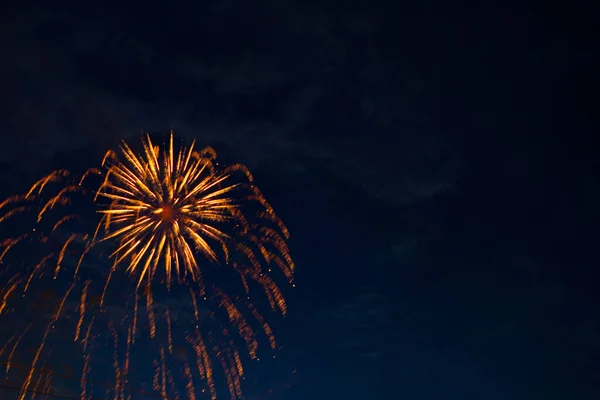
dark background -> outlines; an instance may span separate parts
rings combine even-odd
[[[173,5],[148,3],[105,8],[83,2],[61,6],[31,6],[21,2],[0,8],[0,191],[3,197],[24,189],[33,179],[59,165],[92,165],[121,138],[136,141],[141,132],[164,133],[173,128],[177,136],[213,146],[225,160],[247,163],[263,191],[292,232],[291,247],[297,266],[297,288],[286,290],[291,309],[288,319],[272,322],[284,347],[277,359],[248,367],[255,378],[245,390],[249,399],[596,399],[600,393],[600,348],[598,227],[600,222],[597,136],[599,129],[600,56],[595,35],[600,15],[594,2],[460,1],[225,1]]]

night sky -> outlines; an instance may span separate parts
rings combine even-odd
[[[293,234],[289,243],[297,268],[297,288],[286,288],[290,316],[269,318],[283,347],[275,359],[248,364],[247,399],[424,399],[597,399],[600,394],[600,260],[598,249],[600,219],[599,134],[600,50],[594,39],[600,15],[592,0],[555,4],[543,1],[465,2],[433,0],[405,2],[382,1],[221,1],[188,5],[147,4],[105,8],[83,2],[61,7],[32,7],[19,2],[0,10],[0,198],[20,192],[52,168],[92,166],[120,139],[137,140],[142,132],[163,135],[173,129],[178,137],[214,147],[224,161],[246,163],[260,188]],[[2,399],[14,399],[14,391],[0,392]]]

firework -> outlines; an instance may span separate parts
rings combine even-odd
[[[0,295],[0,317],[25,307],[24,293],[41,291],[51,300],[42,303],[53,311],[44,324],[28,370],[21,377],[21,398],[53,377],[45,365],[52,351],[50,342],[56,329],[72,325],[74,342],[84,351],[81,361],[81,398],[89,398],[107,384],[91,383],[98,346],[111,346],[114,380],[108,391],[117,399],[125,399],[134,393],[130,383],[136,369],[139,373],[152,364],[147,375],[154,375],[151,391],[160,397],[177,396],[180,390],[191,400],[205,394],[215,399],[218,375],[223,377],[232,399],[242,398],[241,384],[244,373],[238,342],[243,343],[250,358],[257,358],[261,330],[272,350],[277,348],[272,330],[250,300],[259,294],[267,300],[272,309],[286,315],[286,302],[273,276],[279,275],[292,284],[294,268],[286,242],[290,234],[256,186],[248,169],[242,165],[218,166],[214,149],[175,146],[172,132],[167,145],[156,146],[148,136],[142,142],[142,151],[136,152],[123,142],[118,151],[107,151],[100,168],[92,168],[79,176],[60,169],[37,181],[25,195],[15,196],[0,203],[0,222],[28,228],[0,243],[0,262],[15,252],[14,260],[4,263],[1,273],[9,277]],[[9,367],[18,344],[37,330],[30,323],[21,334],[6,340],[10,350],[0,352],[10,355],[4,363]],[[45,251],[39,259],[31,261],[34,251],[18,263],[20,247],[31,244]],[[97,223],[89,224],[94,218],[80,216],[82,209],[97,215]],[[135,348],[143,341],[146,347],[138,354]],[[237,277],[238,284],[232,289],[231,276]],[[134,361],[146,357],[144,365],[135,365]],[[219,284],[222,276],[227,276],[225,287]],[[117,318],[111,308],[123,310]],[[219,365],[220,374],[216,374],[212,365]],[[174,342],[186,344],[174,349]],[[100,271],[91,265],[103,265]]]
[[[216,154],[211,147],[196,152],[194,144],[175,153],[172,134],[167,148],[161,149],[153,144],[149,136],[144,142],[144,153],[142,157],[136,155],[125,143],[121,146],[122,160],[113,151],[105,155],[106,177],[97,194],[112,201],[103,211],[105,226],[109,232],[104,240],[117,239],[120,245],[113,254],[118,264],[129,257],[127,272],[138,275],[138,287],[146,276],[150,282],[160,265],[164,269],[167,285],[172,281],[173,269],[178,279],[188,275],[203,288],[202,272],[195,254],[199,253],[212,262],[229,263],[229,254],[232,250],[244,254],[248,267],[233,265],[241,276],[261,280],[262,267],[253,248],[257,249],[267,264],[272,262],[278,265],[291,281],[293,266],[284,238],[288,239],[288,232],[256,186],[252,185],[252,176],[246,167],[236,164],[219,171],[214,161]],[[281,229],[283,237],[273,229],[261,224],[250,224],[240,208],[250,202],[256,202],[261,208],[263,219],[268,219]],[[280,296],[275,295],[279,307],[285,312],[285,303]],[[246,183],[233,179],[236,173],[246,177]],[[265,290],[276,293],[274,288]],[[264,287],[271,286],[264,281]]]

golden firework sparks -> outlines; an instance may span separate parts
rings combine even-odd
[[[187,274],[204,289],[200,264],[196,256],[199,253],[212,262],[227,262],[232,250],[245,255],[256,273],[261,268],[254,250],[245,242],[253,243],[268,264],[273,260],[292,280],[293,263],[283,237],[274,230],[262,225],[248,225],[246,216],[239,210],[244,202],[254,202],[261,206],[258,216],[275,223],[287,238],[288,233],[258,189],[252,182],[252,176],[244,165],[235,164],[219,170],[215,161],[216,154],[212,148],[196,150],[193,143],[189,148],[182,147],[179,151],[175,151],[172,133],[168,145],[162,149],[153,144],[149,136],[143,142],[144,152],[140,155],[135,154],[127,144],[123,143],[120,148],[122,158],[110,150],[105,157],[106,177],[97,194],[111,201],[109,205],[100,212],[105,215],[104,224],[109,232],[103,240],[117,239],[120,245],[112,256],[117,257],[117,264],[129,258],[127,272],[137,275],[138,287],[146,276],[150,281],[159,268],[163,268],[169,285],[174,273],[178,279]],[[243,175],[246,180],[240,182],[233,177]],[[264,282],[265,288],[271,284]]]
[[[111,391],[117,399],[133,393],[128,383],[137,334],[139,300],[146,302],[148,339],[156,342],[154,391],[161,396],[177,392],[171,365],[173,359],[179,360],[188,399],[208,390],[212,399],[217,398],[213,365],[220,365],[232,399],[242,398],[241,383],[244,372],[241,358],[229,331],[222,324],[229,324],[245,344],[250,358],[257,358],[258,344],[256,333],[245,314],[257,322],[275,350],[275,340],[270,327],[249,300],[252,287],[259,287],[274,310],[286,313],[286,301],[271,274],[276,268],[292,285],[294,266],[286,242],[290,234],[255,184],[248,168],[238,164],[220,168],[213,148],[175,147],[172,132],[166,146],[156,146],[148,136],[142,142],[142,152],[136,153],[124,142],[118,152],[107,151],[100,168],[91,168],[78,177],[65,170],[58,170],[37,181],[25,195],[15,196],[0,203],[0,222],[13,220],[21,215],[32,216],[34,228],[17,236],[0,241],[0,262],[23,243],[36,243],[50,250],[30,267],[17,270],[0,292],[0,316],[15,310],[12,300],[17,294],[25,294],[30,286],[46,277],[59,283],[67,279],[68,287],[51,296],[61,300],[47,303],[55,309],[45,329],[22,387],[21,399],[32,388],[40,385],[41,367],[51,353],[46,342],[62,316],[74,321],[74,342],[82,344],[81,398],[91,397],[88,377],[91,373],[93,344],[109,331],[113,345],[112,364],[116,378]],[[177,315],[164,306],[161,319],[160,307],[152,293],[157,281],[169,288],[175,283],[187,286],[192,313],[188,328],[180,328]],[[81,220],[81,215],[72,212],[73,195],[93,193],[93,203],[101,217],[93,234],[75,229],[73,224]],[[114,260],[101,282],[80,276],[85,259],[99,247],[105,250],[112,242],[117,244],[109,256]],[[210,280],[211,265],[232,272],[239,277],[244,296],[230,295]],[[114,294],[134,297],[131,309],[119,324],[112,321],[105,303]],[[135,278],[132,292],[122,295],[113,282],[122,271]],[[183,334],[195,360],[189,364],[183,351],[173,352],[174,337]],[[220,310],[221,320],[212,334],[206,327],[207,320],[218,318],[207,307]],[[196,376],[207,385],[196,392],[191,365],[197,365]],[[85,189],[84,183],[93,176],[101,177],[94,191]],[[17,340],[33,331],[30,324]],[[119,343],[124,343],[124,351],[119,350]],[[102,322],[104,328],[94,328]]]

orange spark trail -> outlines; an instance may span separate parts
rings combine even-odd
[[[172,342],[171,323],[171,321],[168,306],[167,307],[165,313],[166,323],[167,321],[168,339],[168,345],[169,353],[172,354],[173,347]]]
[[[87,294],[88,288],[91,282],[90,280],[87,280],[83,289],[80,302],[80,317],[77,325],[75,334],[74,341],[77,341],[79,337],[83,320],[85,315],[86,305]]]
[[[17,348],[24,335],[28,332],[32,325],[32,323],[30,323],[25,329],[21,335],[19,336],[12,349],[12,350],[9,355],[6,364],[6,373],[8,374],[11,365],[11,361],[15,351]]]
[[[35,368],[41,352],[45,344],[46,339],[51,329],[58,319],[66,301],[68,297],[74,286],[75,282],[74,282],[67,291],[64,296],[52,320],[49,324],[45,332],[41,342],[35,355],[28,375],[22,387],[21,392],[20,400],[23,400],[31,383],[31,378],[35,371]]]

